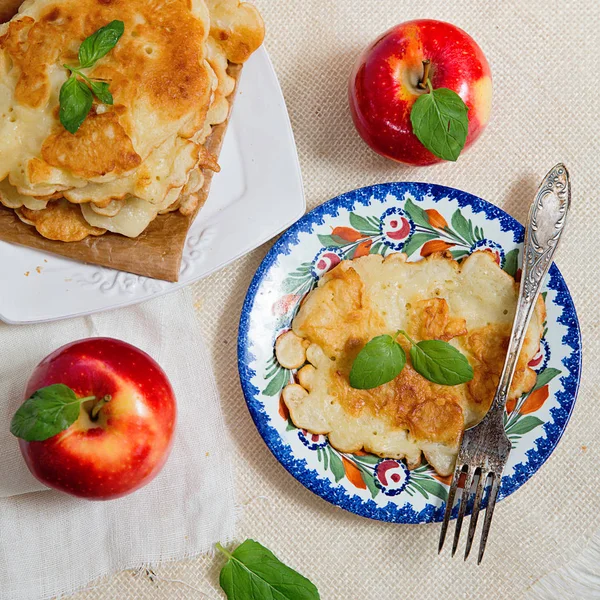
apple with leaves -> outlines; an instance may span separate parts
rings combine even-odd
[[[45,485],[82,498],[105,500],[121,497],[149,483],[162,468],[171,449],[176,418],[176,403],[174,393],[165,373],[149,355],[128,343],[113,338],[89,338],[65,345],[46,357],[35,369],[27,385],[24,402],[14,415],[11,424],[11,432],[18,437],[22,454],[31,473]]]
[[[409,165],[430,165],[446,160],[455,161],[463,149],[468,147],[480,136],[488,121],[491,108],[492,85],[490,69],[482,50],[466,32],[451,24],[435,20],[414,20],[397,25],[382,35],[365,50],[357,61],[349,83],[349,100],[352,117],[359,134],[372,149],[384,156]]]

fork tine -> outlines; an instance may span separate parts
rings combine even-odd
[[[454,535],[452,551],[451,555],[454,556],[456,552],[460,536],[463,521],[473,479],[473,474],[469,465],[465,465],[466,469],[464,489],[463,487],[461,494],[459,511],[456,523],[455,533]]]
[[[499,473],[490,472],[490,477],[494,478],[488,501],[479,549],[477,564],[481,563],[486,546],[488,536],[491,523],[496,502],[502,477],[501,472]]]
[[[446,502],[446,507],[439,541],[438,554],[441,552],[444,544],[450,517],[451,515],[455,496],[459,480],[462,473],[462,466],[458,465],[457,464],[453,477]]]
[[[480,510],[480,505],[484,489],[488,476],[487,471],[484,475],[483,469],[479,469],[479,476],[476,486],[476,490],[474,502],[471,515],[465,551],[464,559],[467,559],[471,550],[473,540],[477,525],[478,518]]]

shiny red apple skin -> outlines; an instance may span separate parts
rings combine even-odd
[[[444,87],[455,91],[467,105],[469,122],[468,134],[463,151],[474,143],[488,123],[491,107],[492,85],[490,68],[482,51],[475,41],[463,30],[451,24],[435,20],[414,20],[397,25],[382,35],[362,53],[355,65],[349,84],[349,100],[352,117],[358,133],[369,146],[381,155],[406,164],[420,166],[438,163],[443,161],[424,147],[413,132],[410,115],[413,104],[420,95],[427,92],[416,87],[423,74],[423,60],[431,60],[430,80],[434,89]]]
[[[62,383],[70,387],[80,398],[93,395],[100,399],[109,393],[113,398],[101,408],[97,422],[92,422],[87,411],[82,406],[79,419],[66,430],[42,442],[28,442],[19,440],[22,453],[32,474],[45,485],[82,498],[101,500],[114,499],[130,493],[149,483],[162,468],[171,449],[176,419],[176,402],[174,393],[165,373],[150,356],[128,343],[113,338],[89,338],[63,346],[44,359],[35,369],[27,385],[25,398],[30,397],[33,392],[51,384]]]

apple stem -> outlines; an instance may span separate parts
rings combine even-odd
[[[91,421],[96,421],[99,413],[103,406],[112,400],[112,396],[108,394],[95,404],[90,414]]]
[[[428,83],[431,90],[431,86],[429,80],[429,74],[431,66],[431,61],[428,59],[422,61],[423,66],[424,70],[422,78],[417,85],[421,89],[427,89]]]

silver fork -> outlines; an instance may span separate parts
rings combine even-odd
[[[504,430],[503,417],[508,394],[526,333],[543,282],[548,272],[559,240],[564,229],[566,217],[570,204],[570,185],[568,172],[564,164],[557,164],[546,176],[539,187],[529,213],[524,242],[522,274],[518,301],[507,354],[498,387],[489,410],[480,423],[464,432],[451,485],[449,490],[439,544],[439,553],[443,547],[457,490],[460,488],[459,507],[452,549],[452,557],[456,553],[463,521],[473,485],[475,494],[466,544],[465,561],[471,550],[480,510],[483,494],[488,481],[491,485],[480,544],[477,564],[481,562],[485,549],[503,472],[512,445]],[[464,487],[459,488],[459,481],[464,472]]]

